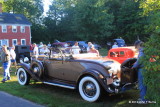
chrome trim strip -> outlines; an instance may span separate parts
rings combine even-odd
[[[43,83],[56,86],[63,87],[64,88],[75,89],[75,87],[65,85],[54,83],[47,82],[43,82]]]

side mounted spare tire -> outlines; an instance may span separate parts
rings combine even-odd
[[[42,66],[41,62],[35,61],[33,63],[32,61],[30,68],[35,75],[36,76],[39,78],[42,76],[43,72],[43,64]]]

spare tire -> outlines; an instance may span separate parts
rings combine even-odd
[[[32,61],[30,68],[31,70],[35,75],[36,76],[40,78],[42,77],[43,71],[43,66],[41,62],[35,61],[33,63]]]

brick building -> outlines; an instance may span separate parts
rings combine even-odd
[[[0,46],[4,45],[5,44],[11,47],[13,45],[29,45],[31,42],[31,24],[24,15],[20,14],[4,13],[0,13]]]

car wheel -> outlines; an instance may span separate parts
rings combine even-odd
[[[79,92],[82,98],[87,101],[90,102],[94,102],[98,100],[101,94],[101,89],[99,84],[96,79],[92,78],[94,77],[86,76],[88,77],[84,77],[80,80],[79,87]]]
[[[17,78],[20,85],[28,85],[30,80],[30,75],[28,74],[24,68],[19,68],[17,72]]]

